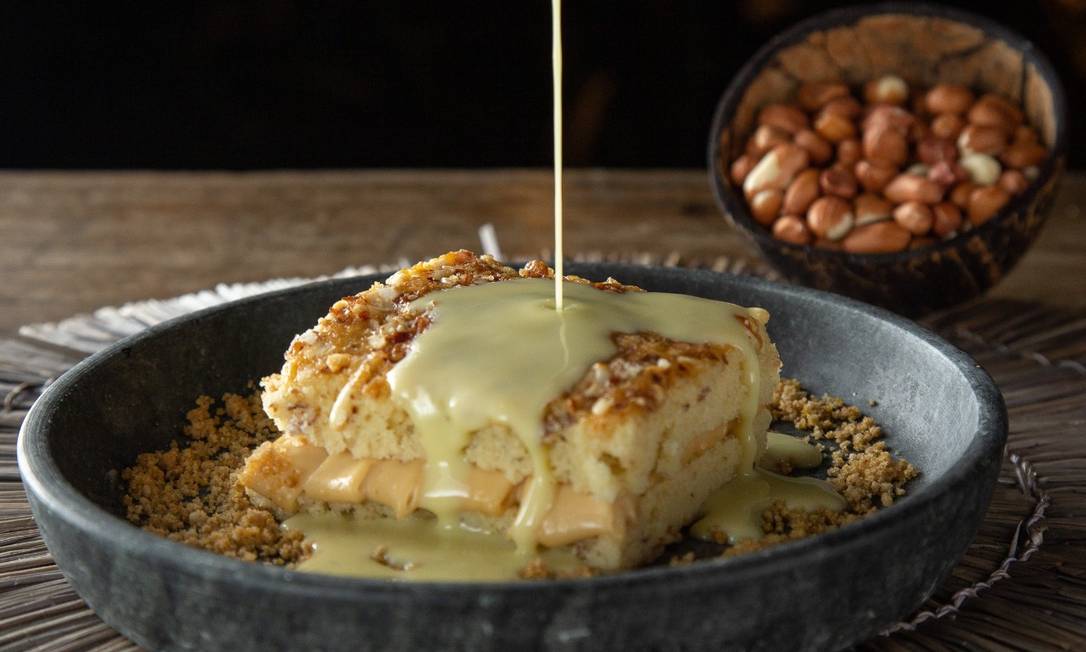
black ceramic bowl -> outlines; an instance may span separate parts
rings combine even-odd
[[[784,373],[798,377],[814,391],[830,391],[861,404],[877,399],[870,411],[886,428],[891,445],[923,471],[903,500],[865,520],[824,535],[732,559],[716,559],[678,567],[653,567],[599,578],[547,582],[408,584],[307,574],[220,557],[148,534],[122,519],[116,470],[131,464],[138,453],[164,447],[176,435],[197,395],[243,391],[247,383],[278,368],[291,337],[311,325],[336,299],[368,287],[375,277],[331,280],[248,299],[185,316],[136,335],[86,360],[52,385],[28,414],[18,442],[20,468],[37,522],[54,558],[81,596],[107,622],[143,646],[155,649],[587,649],[832,649],[867,638],[917,607],[941,582],[973,537],[990,498],[1006,434],[1005,410],[998,390],[973,360],[938,337],[884,311],[821,292],[708,272],[602,264],[572,265],[570,272],[593,278],[613,277],[654,290],[675,291],[766,307],[773,314],[769,327],[785,362]]]
[[[718,103],[709,135],[708,160],[710,182],[719,205],[730,222],[750,237],[769,262],[787,278],[817,288],[834,291],[914,316],[963,302],[990,290],[1018,261],[1038,234],[1065,163],[1066,110],[1062,86],[1050,63],[1032,43],[1008,29],[985,18],[940,6],[910,2],[854,6],[817,15],[783,32],[760,49],[733,80]],[[740,189],[733,186],[727,171],[755,127],[756,110],[770,102],[791,101],[801,81],[840,80],[855,88],[870,79],[888,72],[925,87],[941,82],[966,84],[975,90],[997,92],[1023,104],[1028,121],[1036,127],[1051,153],[1030,188],[983,225],[932,245],[895,254],[859,255],[779,241],[754,220]]]

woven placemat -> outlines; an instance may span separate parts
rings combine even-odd
[[[1071,314],[1038,304],[988,300],[928,318],[925,324],[973,355],[990,372],[1005,395],[1010,418],[1010,435],[1005,462],[990,507],[976,539],[946,582],[916,614],[859,647],[872,650],[991,649],[1086,649],[1086,314]],[[136,647],[102,622],[72,590],[52,560],[31,517],[15,463],[15,439],[20,422],[42,389],[85,355],[150,325],[192,310],[299,283],[305,279],[282,279],[265,283],[227,285],[166,301],[151,301],[104,309],[57,323],[25,326],[18,337],[0,340],[0,650],[122,650]],[[675,254],[663,257],[646,254],[606,254],[594,251],[574,258],[697,267],[772,276],[762,264],[733,259],[689,260]],[[343,270],[338,277],[396,268],[399,264],[379,268],[370,266]]]

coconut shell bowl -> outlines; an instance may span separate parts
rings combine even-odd
[[[806,285],[847,295],[914,317],[971,300],[996,285],[1024,255],[1044,224],[1055,188],[1065,166],[1066,111],[1063,90],[1049,62],[1032,43],[999,24],[978,16],[938,6],[894,3],[853,7],[820,14],[792,27],[766,44],[741,70],[718,102],[709,137],[708,166],[714,195],[727,220],[751,239],[765,258],[787,279]],[[969,191],[957,210],[949,205],[955,185],[979,180],[961,140],[962,126],[976,125],[972,108],[960,112],[958,129],[942,141],[959,181],[945,183],[916,210],[939,220],[938,204],[962,217],[959,228],[902,235],[892,251],[867,252],[857,239],[864,222],[850,215],[852,242],[838,230],[828,239],[810,227],[813,212],[854,212],[861,195],[888,201],[893,210],[882,216],[883,224],[865,231],[899,233],[901,198],[892,196],[902,188],[879,185],[873,190],[838,142],[829,139],[831,157],[811,156],[801,169],[820,168],[820,174],[840,165],[853,174],[854,194],[788,218],[801,233],[790,241],[775,236],[789,203],[785,185],[783,209],[756,210],[750,183],[744,184],[737,159],[763,156],[750,150],[758,128],[766,123],[764,108],[781,105],[806,111],[810,132],[832,134],[832,125],[819,124],[818,98],[810,99],[810,88],[847,85],[855,109],[853,147],[862,159],[868,151],[869,120],[886,89],[872,84],[889,76],[906,83],[887,87],[905,94],[896,104],[925,124],[908,128],[908,159],[897,161],[897,173],[933,177],[937,173],[924,165],[909,167],[932,151],[920,152],[921,142],[937,130],[927,90],[943,84],[968,89],[973,107],[995,94],[1014,107],[1015,120],[1045,152],[1043,158],[1017,169],[1008,150],[1022,132],[1006,130],[1006,147],[985,159],[1000,179],[980,195],[1003,195],[998,208],[980,216],[969,203]],[[785,135],[786,146],[803,143],[797,133],[773,129],[762,135]],[[1021,185],[1005,195],[998,190],[1011,170]],[[826,179],[808,171],[809,179],[819,178],[821,196],[827,196]],[[923,182],[908,178],[897,185]]]

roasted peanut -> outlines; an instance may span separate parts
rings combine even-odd
[[[744,193],[749,197],[762,190],[769,189],[785,190],[796,174],[808,165],[808,156],[805,150],[792,143],[785,143],[777,146],[763,157],[754,167],[746,177],[743,185]]]
[[[810,129],[805,129],[798,132],[793,139],[795,143],[807,151],[810,161],[816,165],[820,165],[829,161],[833,155],[833,146],[827,141]]]
[[[986,222],[996,215],[1008,202],[1011,196],[1007,191],[996,185],[976,188],[970,195],[968,210],[969,219],[972,224],[978,226]]]
[[[981,153],[995,156],[1003,152],[1007,145],[1007,133],[997,128],[970,124],[962,130],[957,141],[958,146],[964,154],[971,153]]]
[[[888,105],[880,105],[873,108],[863,120],[862,129],[866,131],[877,126],[882,126],[900,131],[904,134],[908,132],[915,119],[913,115],[900,107]]]
[[[1001,173],[1001,167],[998,161],[990,155],[977,153],[971,153],[962,157],[959,163],[968,175],[970,180],[977,185],[986,186],[996,183]]]
[[[973,93],[965,86],[953,84],[937,84],[930,89],[926,96],[926,106],[928,111],[933,114],[941,114],[945,113],[960,114],[965,113],[973,103]]]
[[[969,199],[972,193],[978,186],[974,183],[970,181],[962,181],[955,186],[951,191],[949,199],[954,205],[963,210],[967,209],[969,204]]]
[[[854,165],[855,176],[864,189],[870,192],[881,192],[898,173],[898,167],[881,161],[875,161],[861,160]]]
[[[949,140],[953,142],[957,139],[966,124],[963,118],[959,114],[949,113],[944,113],[936,116],[931,123],[931,132],[933,136]]]
[[[863,108],[859,102],[850,96],[835,99],[827,103],[822,109],[822,113],[829,113],[839,115],[850,120],[854,120],[861,115]]]
[[[864,95],[867,102],[874,104],[885,104],[900,105],[905,103],[909,96],[909,91],[907,83],[899,77],[892,75],[885,75],[866,83],[864,87]]]
[[[906,174],[901,174],[896,177],[888,184],[884,190],[885,197],[895,204],[911,201],[915,201],[927,204],[933,204],[939,202],[944,194],[944,190],[941,186],[925,177]]]
[[[798,245],[806,245],[810,243],[811,239],[811,233],[804,222],[799,217],[792,215],[785,215],[776,220],[773,224],[772,229],[772,233],[775,238],[787,242]]]
[[[758,192],[751,198],[750,203],[751,212],[756,221],[764,226],[768,226],[778,217],[783,201],[783,192],[776,189],[767,189]]]
[[[925,122],[921,120],[916,120],[910,127],[907,134],[909,142],[918,143],[930,137],[931,135],[931,131],[929,125]]]
[[[904,132],[886,124],[876,124],[864,131],[862,139],[864,158],[874,161],[878,161],[897,166],[903,164],[908,156],[908,143]]]
[[[932,207],[932,213],[933,217],[932,230],[938,237],[946,237],[955,232],[960,228],[962,219],[961,212],[958,206],[949,202],[942,202]]]
[[[798,108],[792,105],[780,103],[774,103],[763,107],[759,113],[758,119],[759,125],[767,125],[776,127],[789,133],[794,134],[803,129],[808,127],[809,122],[807,116]]]
[[[1016,142],[1004,150],[1000,158],[1004,164],[1010,167],[1019,169],[1038,165],[1047,157],[1047,149],[1037,143],[1023,142]]]
[[[917,235],[923,235],[931,229],[933,221],[932,211],[927,205],[914,201],[910,201],[897,206],[893,212],[893,218],[897,223],[911,233]]]
[[[934,238],[928,237],[915,237],[910,241],[908,249],[913,250],[918,249],[932,245],[937,242]]]
[[[853,228],[854,218],[850,204],[841,198],[833,196],[825,196],[815,200],[807,211],[807,224],[809,228],[816,236],[836,241],[844,237]]]
[[[860,142],[855,139],[848,139],[837,144],[836,155],[837,153],[837,163],[848,166],[853,165],[862,158],[862,148]]]
[[[809,168],[799,173],[788,187],[784,195],[782,210],[784,214],[805,215],[812,202],[820,195],[819,180],[819,170]]]
[[[734,160],[731,165],[730,170],[730,175],[733,182],[736,186],[741,186],[746,177],[754,166],[756,161],[748,155],[744,154]]]
[[[845,251],[852,253],[891,253],[904,250],[908,245],[912,235],[894,221],[890,220],[865,225],[854,228],[844,239],[842,244]]]
[[[842,166],[838,165],[827,169],[822,172],[819,178],[819,186],[824,194],[837,196],[848,199],[856,195],[857,189],[857,183],[856,179],[851,172]]]
[[[743,186],[743,181],[754,167],[755,161],[744,153],[740,158],[734,160],[731,167],[732,183],[738,186]]]
[[[920,141],[917,146],[917,156],[924,163],[930,166],[943,161],[952,161],[956,160],[958,156],[958,152],[953,143],[949,140],[931,136]]]
[[[764,154],[778,145],[792,141],[791,134],[777,127],[769,125],[762,125],[757,128],[748,141],[745,149],[745,153],[752,158],[756,160],[760,159]]]
[[[832,143],[838,143],[844,140],[854,137],[856,133],[856,128],[852,121],[840,115],[833,113],[828,113],[823,111],[816,118],[814,124],[815,131],[823,138]]]
[[[1023,116],[1022,111],[1002,97],[989,93],[979,98],[968,111],[967,118],[971,124],[980,126],[993,127],[1012,134],[1022,122]]]
[[[857,197],[854,202],[854,217],[856,226],[860,226],[891,218],[892,209],[892,205],[881,197],[870,193],[866,193]]]
[[[943,187],[949,187],[966,178],[967,175],[963,169],[954,162],[940,161],[931,166],[927,172],[927,178]]]
[[[797,100],[804,109],[810,112],[816,111],[832,100],[849,96],[849,89],[845,84],[838,82],[821,81],[823,82],[806,82],[801,85],[797,94]]]
[[[998,185],[1012,195],[1020,194],[1028,188],[1029,182],[1021,171],[1013,169],[1003,171],[998,181]]]

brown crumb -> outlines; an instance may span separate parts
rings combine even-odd
[[[840,398],[831,396],[813,397],[794,379],[782,379],[775,393],[771,409],[774,419],[791,422],[796,428],[809,431],[808,440],[823,440],[836,443],[838,448],[831,454],[827,477],[828,483],[846,499],[847,509],[840,512],[823,509],[811,511],[789,508],[782,502],[775,502],[762,515],[762,528],[765,535],[762,539],[741,541],[725,550],[724,556],[734,556],[828,531],[854,521],[878,509],[888,506],[905,493],[905,485],[919,475],[919,471],[906,460],[895,457],[888,451],[881,428],[872,418],[863,415],[857,407],[848,405]]]
[[[697,560],[694,553],[689,551],[684,554],[672,556],[669,562],[669,566],[681,566],[690,564]]]
[[[309,555],[309,546],[303,543],[301,532],[284,530],[271,512],[253,505],[236,480],[237,473],[253,448],[278,436],[279,432],[263,412],[258,393],[245,397],[227,393],[217,409],[209,396],[200,397],[195,408],[187,414],[188,425],[184,428],[185,442],[181,446],[175,440],[167,450],[141,454],[133,466],[123,471],[122,477],[127,490],[122,499],[129,521],[151,532],[176,541],[228,556],[283,565],[300,561]]]

